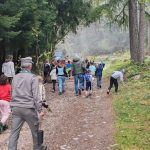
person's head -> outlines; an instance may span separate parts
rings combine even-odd
[[[63,67],[64,66],[61,60],[58,64],[59,67]]]
[[[26,69],[30,71],[32,70],[32,63],[33,65],[32,58],[30,57],[24,57],[26,58],[21,58],[21,68]]]
[[[11,61],[13,60],[13,56],[12,55],[8,55],[6,59],[8,61],[6,62]]]
[[[90,65],[93,65],[95,63],[91,62]]]
[[[38,75],[37,78],[40,84],[44,83],[43,82],[43,77]]]
[[[121,71],[124,75],[125,73],[125,69],[122,69]]]
[[[0,76],[0,85],[6,85],[8,82],[8,77],[3,74],[3,75]]]
[[[70,61],[68,61],[68,64],[70,64]]]
[[[85,73],[90,73],[90,71],[91,70],[87,69],[86,68]]]
[[[49,63],[49,59],[47,59],[46,58],[45,63]]]
[[[53,62],[52,64],[52,68],[55,68],[55,64]]]

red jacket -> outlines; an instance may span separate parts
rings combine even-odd
[[[9,102],[10,102],[10,96],[11,88],[10,84],[5,84],[7,85],[0,85],[0,100],[5,100]]]

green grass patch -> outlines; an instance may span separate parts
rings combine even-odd
[[[141,65],[136,65],[130,62],[127,58],[128,57],[121,56],[114,59],[113,57],[112,62],[110,58],[110,63],[104,72],[105,77],[107,77],[111,75],[112,71],[117,70],[121,70],[119,69],[125,68],[126,72],[125,76],[126,78],[126,86],[124,87],[120,85],[119,86],[119,91],[118,95],[113,95],[113,91],[111,94],[113,98],[113,103],[116,115],[116,124],[117,130],[116,137],[116,141],[118,145],[118,149],[123,150],[150,150],[150,57],[146,58],[145,64]]]

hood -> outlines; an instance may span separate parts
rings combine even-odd
[[[3,63],[4,68],[5,67],[9,65],[7,64],[10,62],[7,62]]]

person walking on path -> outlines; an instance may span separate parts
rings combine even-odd
[[[38,78],[39,86],[39,94],[40,100],[43,101],[41,102],[46,101],[46,92],[43,82],[43,77],[38,75],[37,78]]]
[[[71,75],[72,65],[70,61],[68,61],[68,63],[66,65],[66,71],[68,75],[68,76],[70,80]]]
[[[66,69],[63,64],[62,62],[59,62],[58,66],[56,68],[56,73],[58,78],[59,90],[59,95],[63,95],[61,94],[65,92],[65,76],[67,76]]]
[[[45,61],[44,68],[44,83],[48,82],[47,81],[47,79],[49,75],[51,70],[51,66],[48,59]]]
[[[93,62],[92,62],[89,67],[90,73],[93,77],[95,74],[96,68]]]
[[[86,70],[85,73],[86,89],[86,97],[87,99],[89,95],[90,96],[91,95],[92,85],[92,75],[91,75],[89,70]]]
[[[72,70],[72,74],[74,77],[74,82],[75,96],[81,95],[81,90],[83,90],[84,89],[83,84],[84,78],[83,80],[84,76],[83,78],[84,70],[83,63],[79,60],[81,59],[75,58],[77,59],[73,59]],[[79,86],[78,84],[79,82]]]
[[[12,55],[8,55],[8,56],[2,66],[2,72],[6,77],[7,75],[10,85],[15,74],[14,63],[12,62],[13,58],[13,56]]]
[[[56,88],[57,75],[56,72],[56,67],[53,63],[52,65],[52,69],[53,68],[51,72],[50,73],[51,78],[53,86],[53,92],[55,92]]]
[[[105,65],[106,64],[101,63],[97,65],[95,73],[96,78],[97,82],[97,87],[98,89],[101,88],[101,82],[103,69]]]
[[[123,80],[124,76],[124,71],[125,73],[124,69],[120,71],[114,71],[111,76],[110,79],[110,84],[108,89],[107,94],[109,94],[111,89],[113,86],[114,84],[115,88],[115,92],[117,95],[118,89],[118,83],[117,79],[121,79],[119,80],[121,81],[123,85],[125,85],[124,82],[124,78]]]
[[[0,78],[0,111],[1,115],[0,128],[0,133],[4,130],[8,128],[7,123],[6,123],[9,117],[10,113],[10,99],[11,99],[10,97],[11,87],[8,81],[8,77],[4,75],[1,75]]]
[[[9,141],[8,150],[17,150],[17,143],[19,136],[21,130],[24,123],[27,122],[31,131],[33,140],[33,150],[41,150],[42,145],[39,145],[38,137],[39,123],[38,113],[40,117],[44,117],[44,113],[42,110],[42,101],[40,100],[39,93],[39,85],[37,77],[33,74],[31,73],[32,67],[32,59],[31,57],[21,58],[21,65],[22,69],[20,73],[14,76],[12,83],[12,99],[10,104],[12,112],[12,127],[10,136]]]

